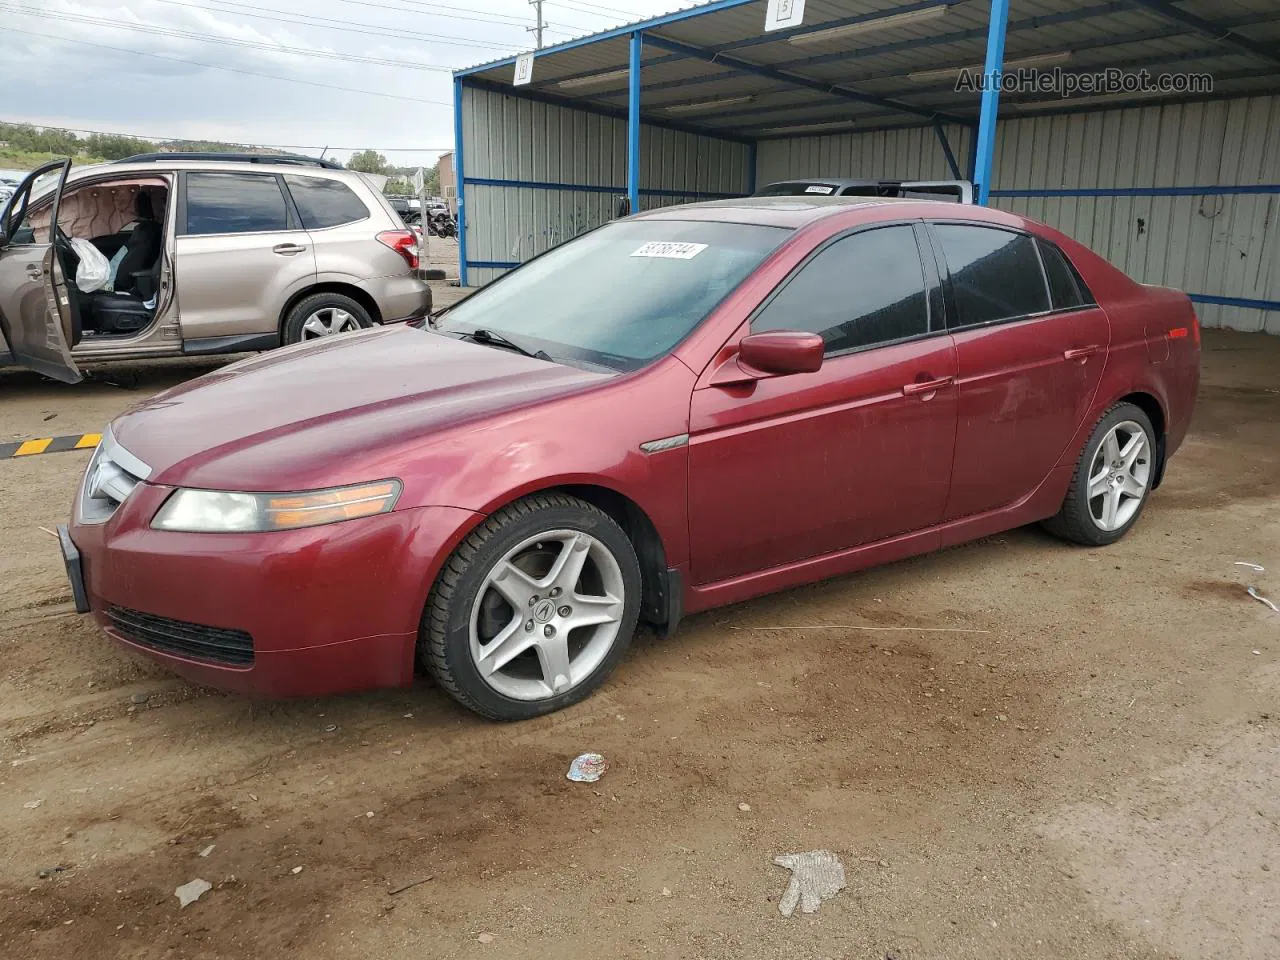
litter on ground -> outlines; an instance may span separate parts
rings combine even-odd
[[[843,866],[836,854],[826,850],[819,850],[775,857],[773,862],[777,865],[789,869],[792,873],[791,879],[780,900],[779,909],[784,918],[792,916],[798,903],[804,913],[809,914],[817,911],[822,901],[831,899],[847,885]]]
[[[183,885],[177,887],[174,892],[175,896],[180,900],[180,909],[196,901],[207,892],[212,889],[212,884],[205,880],[197,878]]]

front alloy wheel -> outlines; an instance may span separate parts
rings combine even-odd
[[[467,707],[493,720],[519,720],[551,712],[583,699],[599,686],[626,653],[639,616],[641,577],[634,547],[618,523],[602,510],[575,497],[550,493],[530,496],[497,511],[468,536],[447,561],[428,598],[419,646],[419,659],[444,690]]]
[[[515,700],[532,701],[553,697],[580,684],[598,668],[614,645],[622,625],[625,589],[620,563],[603,543],[585,532],[563,529],[528,537],[509,550],[487,573],[473,605],[470,626],[470,653],[481,678],[498,693]]]

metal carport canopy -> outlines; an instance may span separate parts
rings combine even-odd
[[[529,84],[514,86],[515,56],[455,72],[458,169],[462,170],[461,88],[465,85],[629,120],[628,185],[632,209],[638,209],[640,123],[751,143],[766,139],[933,125],[954,175],[963,176],[942,124],[965,124],[977,130],[967,170],[982,203],[989,196],[997,115],[1020,116],[1155,103],[1153,95],[1098,95],[1065,100],[1056,93],[956,92],[956,78],[961,70],[1061,69],[1064,73],[1095,73],[1107,70],[1212,74],[1212,94],[1186,94],[1188,100],[1280,93],[1280,5],[1273,0],[1112,0],[1080,3],[1064,0],[807,0],[801,25],[766,33],[767,0],[714,0],[710,3],[537,50]],[[460,203],[465,184],[459,175]]]

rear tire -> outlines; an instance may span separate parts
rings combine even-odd
[[[283,327],[283,339],[285,344],[295,344],[305,340],[320,339],[333,335],[370,327],[374,324],[367,310],[356,300],[346,295],[329,292],[322,292],[305,297],[290,310]]]
[[[1120,403],[1109,409],[1097,423],[1078,460],[1071,484],[1059,513],[1043,524],[1044,528],[1061,539],[1087,546],[1104,546],[1118,541],[1136,524],[1144,508],[1156,476],[1158,454],[1154,429],[1147,414],[1131,403]]]
[[[430,592],[420,633],[419,659],[438,684],[458,702],[486,718],[504,721],[524,720],[557,710],[584,699],[598,687],[624,657],[637,625],[641,596],[641,574],[633,545],[616,522],[597,507],[565,494],[535,494],[498,510],[457,546]]]

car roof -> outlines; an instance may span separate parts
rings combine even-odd
[[[341,179],[364,178],[358,171],[315,166],[305,166],[294,163],[244,162],[209,160],[166,159],[160,161],[112,162],[73,167],[68,176],[68,181],[110,175],[130,175],[179,171],[223,172],[234,173],[283,173]]]
[[[1000,216],[985,208],[945,201],[882,197],[800,195],[755,197],[712,201],[660,208],[636,214],[635,219],[676,220],[701,220],[763,225],[796,229],[825,218],[838,215],[853,208],[871,208],[905,205],[913,208],[911,216],[1003,222]]]

